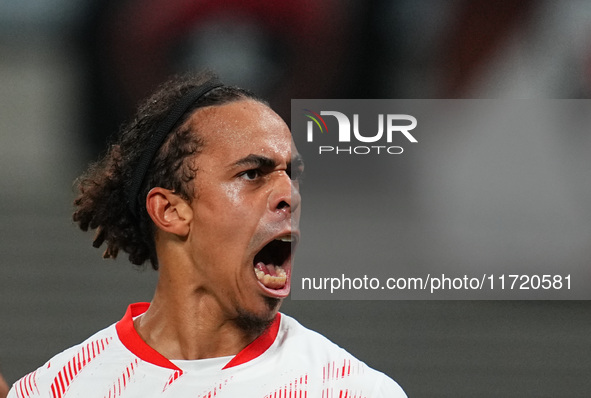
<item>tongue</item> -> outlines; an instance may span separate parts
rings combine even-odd
[[[261,271],[266,275],[277,276],[276,270],[274,265],[270,264],[266,265],[262,262],[258,262],[255,268],[260,271]]]

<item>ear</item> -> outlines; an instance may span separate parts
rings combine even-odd
[[[146,198],[146,204],[147,212],[158,229],[180,236],[185,236],[189,233],[191,220],[193,215],[193,211],[189,204],[182,198],[170,190],[159,187],[155,187],[150,190]]]

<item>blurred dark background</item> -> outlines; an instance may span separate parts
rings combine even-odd
[[[131,113],[138,101],[171,73],[208,67],[217,71],[225,81],[250,88],[268,98],[275,109],[289,122],[290,98],[588,98],[591,92],[591,3],[584,1],[378,0],[231,1],[145,0],[106,1],[41,0],[34,2],[7,0],[0,2],[0,220],[2,264],[0,268],[0,370],[10,383],[44,363],[49,357],[120,318],[129,302],[150,300],[156,278],[155,272],[136,270],[123,258],[114,262],[101,261],[99,251],[91,248],[91,236],[78,232],[70,220],[73,181],[104,149],[108,138]],[[287,301],[283,310],[397,380],[411,397],[588,397],[591,390],[591,306],[590,302],[436,301],[327,302]],[[558,131],[554,139],[567,161],[560,175],[568,182],[571,169],[581,174],[590,171],[588,156],[591,140]],[[589,188],[566,183],[565,203],[583,222],[589,215]],[[571,242],[575,256],[587,259],[591,224],[580,223],[572,232],[578,238]],[[393,201],[413,202],[412,194],[428,192],[429,181],[421,182],[422,190],[406,189],[417,182],[397,178]],[[529,217],[543,216],[543,209],[527,208]],[[321,210],[307,207],[308,219],[313,220]],[[523,260],[535,262],[541,253],[533,253]]]

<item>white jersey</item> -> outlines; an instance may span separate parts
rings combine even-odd
[[[7,398],[45,397],[50,398],[74,397],[93,398],[145,397],[204,398],[246,397],[269,398],[387,398],[407,397],[400,386],[387,376],[369,367],[319,334],[303,327],[294,319],[284,314],[277,314],[274,322],[264,333],[235,356],[189,361],[168,360],[145,343],[134,329],[133,318],[143,314],[148,309],[149,303],[138,303],[130,306],[122,320],[99,332],[82,343],[55,356],[43,366],[16,382]]]

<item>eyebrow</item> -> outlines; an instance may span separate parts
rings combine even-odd
[[[233,164],[233,167],[241,167],[246,166],[260,168],[265,168],[272,169],[277,166],[277,162],[270,158],[260,155],[251,154],[240,159]],[[294,166],[297,167],[303,167],[304,162],[300,154],[297,154],[293,159],[288,162],[288,167]]]
[[[252,154],[236,161],[232,166],[237,167],[248,166],[262,168],[274,168],[278,164],[274,160],[264,156]]]

